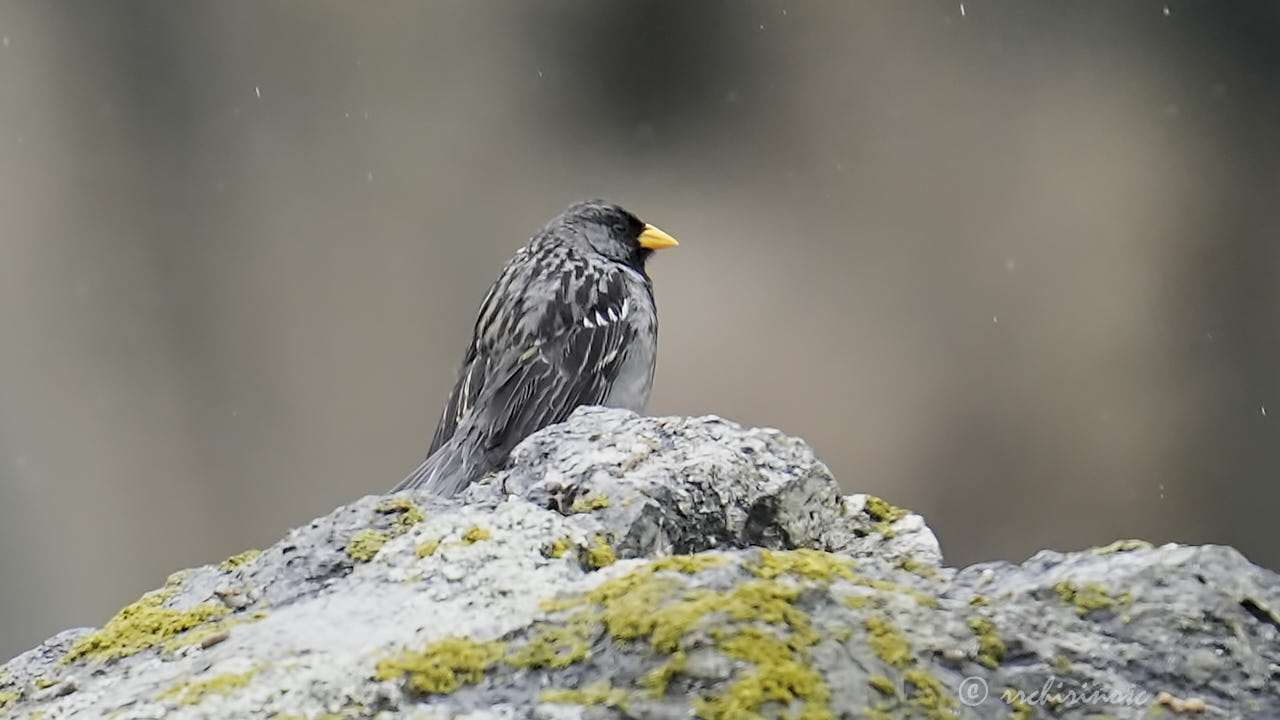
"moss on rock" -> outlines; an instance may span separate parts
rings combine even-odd
[[[584,513],[605,508],[609,506],[609,500],[607,496],[595,493],[586,495],[575,500],[570,507],[570,513]]]
[[[919,709],[930,720],[952,720],[959,717],[956,713],[957,703],[932,674],[922,669],[914,668],[903,673],[903,678],[910,688],[908,702]]]
[[[739,674],[722,694],[694,699],[693,706],[696,714],[704,720],[733,720],[760,716],[760,707],[767,702],[775,702],[786,706],[797,705],[796,720],[833,720],[835,716],[829,706],[831,693],[822,676],[790,642],[768,630],[756,627],[743,627],[717,643],[717,647],[728,656],[745,661],[753,668]]]
[[[901,669],[907,667],[912,660],[911,649],[909,644],[903,635],[884,617],[879,616],[866,619],[864,624],[868,634],[868,643],[873,653],[880,659],[891,666]]]
[[[160,701],[172,699],[178,706],[198,704],[211,695],[222,695],[247,686],[260,669],[255,669],[242,673],[231,673],[218,675],[198,682],[179,684],[174,686],[160,695],[156,699]]]
[[[582,557],[582,565],[589,569],[599,569],[613,564],[617,558],[611,546],[603,536],[598,535],[593,538],[592,545],[585,550]]]
[[[626,710],[628,706],[629,693],[625,690],[612,687],[603,682],[592,684],[580,689],[551,688],[543,691],[538,698],[540,702],[589,706],[596,706],[615,707],[619,709]]]
[[[868,682],[871,687],[881,694],[889,696],[896,696],[897,692],[897,686],[892,680],[885,676],[881,675],[874,675],[869,678]]]
[[[17,701],[21,696],[21,691],[5,691],[0,693],[0,710],[4,709],[7,706]]]
[[[354,534],[349,541],[345,548],[345,552],[353,559],[359,562],[367,562],[373,559],[391,537],[387,531],[370,529],[364,529]]]
[[[807,615],[796,604],[805,587],[791,580],[767,579],[754,571],[764,568],[763,575],[786,575],[784,568],[796,569],[802,583],[826,582],[825,578],[843,575],[845,564],[823,556],[778,552],[761,563],[757,557],[743,568],[758,577],[722,591],[689,588],[679,577],[728,563],[724,555],[700,555],[666,558],[641,565],[631,572],[604,582],[581,595],[543,604],[547,611],[576,609],[584,620],[600,624],[613,639],[624,642],[647,639],[652,652],[667,659],[644,675],[638,685],[650,698],[665,695],[670,682],[686,670],[686,645],[699,629],[709,634],[720,652],[743,663],[725,691],[695,700],[697,716],[706,720],[758,717],[765,702],[783,702],[792,708],[791,717],[818,720],[834,717],[829,705],[831,692],[809,658],[807,649],[821,641]]]
[[[587,613],[577,613],[562,625],[544,623],[534,632],[533,637],[518,648],[508,653],[503,659],[508,665],[528,669],[544,667],[563,668],[585,659],[589,653],[588,639],[594,626],[594,617]]]
[[[202,603],[187,609],[166,608],[165,603],[176,593],[183,576],[175,573],[163,589],[149,593],[122,609],[100,629],[79,638],[73,643],[61,662],[65,664],[84,658],[100,662],[125,657],[170,641],[197,627],[227,615],[231,612],[224,604]],[[191,643],[184,637],[184,641],[170,647]]]
[[[1003,660],[1006,649],[1005,644],[997,632],[991,619],[986,617],[973,617],[968,620],[967,624],[978,639],[978,651],[977,658],[978,662],[989,668],[994,668]]]
[[[506,650],[506,644],[501,642],[478,642],[467,638],[449,637],[432,643],[422,650],[406,650],[395,656],[377,662],[374,678],[378,680],[390,680],[404,678],[409,689],[422,694],[451,693],[466,684],[478,683],[490,668],[502,658]]]
[[[430,538],[418,544],[415,549],[416,558],[425,558],[434,554],[438,548],[440,543],[439,539],[435,538]]]
[[[403,497],[394,497],[380,503],[375,510],[376,515],[392,516],[389,525],[384,529],[366,528],[355,533],[348,542],[344,551],[357,562],[366,562],[371,561],[388,541],[402,535],[415,525],[423,521],[424,516],[418,507],[411,501]]]
[[[401,535],[417,524],[425,519],[424,515],[415,503],[404,497],[395,497],[387,500],[378,505],[375,511],[381,514],[394,516],[390,532],[393,537]]]
[[[1092,548],[1090,552],[1096,555],[1105,555],[1138,550],[1149,550],[1154,548],[1153,544],[1147,541],[1139,539],[1121,539],[1113,542],[1105,546]]]
[[[758,564],[749,567],[751,572],[760,578],[771,579],[784,575],[792,575],[803,578],[828,581],[838,578],[853,579],[855,574],[851,571],[852,559],[830,553],[808,549],[776,552],[768,550],[760,550]]]
[[[666,662],[643,675],[639,680],[639,684],[650,697],[659,698],[665,695],[671,679],[687,669],[687,655],[682,651],[675,651]]]
[[[1091,612],[1098,611],[1113,610],[1117,604],[1127,604],[1131,601],[1127,592],[1114,599],[1106,589],[1096,583],[1087,583],[1079,585],[1066,581],[1062,581],[1054,585],[1054,591],[1062,601],[1075,607],[1076,613],[1082,617]]]
[[[262,555],[262,550],[251,549],[231,556],[227,558],[220,563],[219,568],[224,571],[230,571],[252,562]]]

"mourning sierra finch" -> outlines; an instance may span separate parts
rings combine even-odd
[[[654,250],[675,246],[675,239],[611,202],[593,200],[574,204],[532,237],[508,263],[481,304],[457,380],[445,406],[425,461],[393,489],[428,488],[445,497],[455,494],[477,478],[500,467],[517,444],[533,432],[566,419],[578,407],[593,404],[641,411],[649,398],[656,360],[657,315],[650,281],[644,265]]]

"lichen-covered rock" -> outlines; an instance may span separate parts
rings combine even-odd
[[[1227,548],[1124,544],[1073,554],[1042,553],[1022,565],[990,564],[957,571],[943,567],[935,537],[919,518],[871,496],[841,496],[831,474],[804,443],[771,430],[745,429],[717,418],[645,418],[623,411],[590,408],[525,440],[504,469],[450,500],[412,494],[365,498],[293,531],[273,547],[179,573],[96,629],[68,630],[0,668],[0,714],[7,718],[373,718],[795,718],[1140,718],[1205,712],[1214,717],[1280,717],[1277,578]]]

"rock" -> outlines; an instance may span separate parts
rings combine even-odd
[[[97,629],[69,629],[0,668],[0,714],[7,718],[316,718],[320,717],[523,718],[804,718],[1144,718],[1153,716],[1280,717],[1280,622],[1277,578],[1229,548],[1126,543],[1078,553],[1042,552],[1021,565],[994,563],[956,570],[943,567],[937,541],[922,519],[868,495],[841,496],[832,475],[805,443],[772,430],[743,428],[718,418],[645,418],[623,411],[588,408],[522,442],[505,469],[448,500],[410,493],[362,499],[298,529],[270,548],[178,573]]]

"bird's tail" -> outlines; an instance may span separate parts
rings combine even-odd
[[[456,435],[430,455],[412,472],[393,488],[391,492],[422,488],[444,497],[452,496],[467,486],[477,475],[478,464],[466,449],[468,444],[460,442]]]

